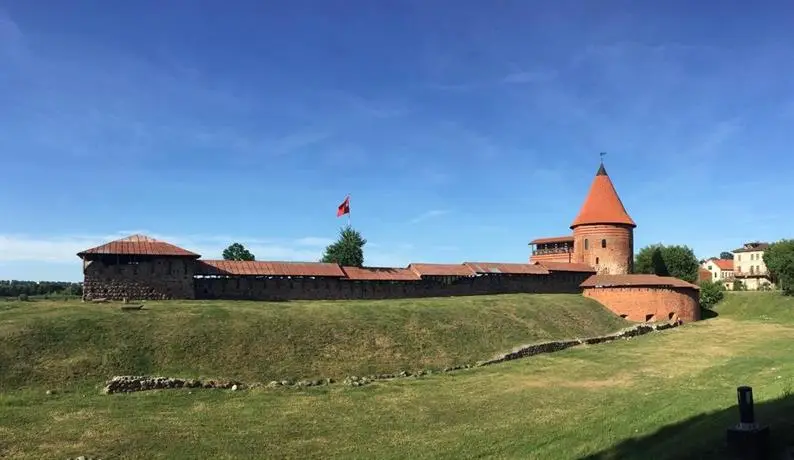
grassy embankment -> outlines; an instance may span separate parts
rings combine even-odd
[[[116,304],[85,304],[78,302],[0,302],[0,390],[27,386],[96,383],[117,374],[156,374],[200,378],[232,378],[248,382],[267,382],[271,380],[331,377],[439,368],[475,362],[524,343],[605,334],[627,325],[595,302],[573,295],[511,295],[477,297],[345,302],[149,302],[143,311],[121,312]]]
[[[34,378],[33,387],[0,394],[0,453],[13,458],[45,458],[93,454],[105,458],[520,458],[556,459],[595,458],[726,458],[721,448],[726,426],[736,422],[735,386],[746,384],[754,386],[759,420],[772,422],[777,441],[793,426],[782,417],[794,411],[791,389],[794,382],[794,300],[767,293],[729,293],[716,310],[718,317],[679,328],[626,341],[569,350],[488,367],[422,378],[383,382],[360,388],[333,386],[303,390],[193,391],[178,390],[106,396],[86,386],[47,397]],[[368,315],[352,315],[353,307],[333,306],[341,311],[316,321],[333,332],[355,317],[358,325],[390,324],[402,317],[399,338],[404,356],[391,345],[391,363],[420,358],[425,363],[477,358],[530,339],[508,325],[530,324],[560,310],[559,306],[529,320],[529,308],[496,306],[502,301],[492,297],[477,309],[469,304],[477,299],[427,300],[457,318],[454,322],[432,308],[403,305],[406,311],[399,315],[386,305],[362,307]],[[87,315],[75,323],[100,321],[101,313],[38,309],[27,305],[0,313],[0,335],[5,346],[56,351],[58,347],[37,345],[27,339],[9,343],[9,337],[43,320]],[[232,324],[238,313],[222,306],[168,310],[165,304],[144,313],[162,316],[145,324],[161,332],[171,316],[184,316],[186,323],[216,316]],[[203,366],[215,366],[215,374],[228,369],[219,357],[194,359],[195,364],[178,364],[178,356],[171,351],[168,359],[153,353],[159,369],[202,372]],[[309,304],[295,304],[304,314],[277,314],[281,340],[266,339],[271,346],[286,341],[288,326],[303,325],[312,315],[331,314]],[[412,330],[409,314],[422,316],[445,345],[429,345],[433,338],[419,339]],[[225,337],[236,351],[222,356],[237,360],[257,342]],[[342,339],[345,346],[378,350],[376,333],[361,341]],[[39,371],[17,372],[5,384],[33,379]],[[53,368],[65,369],[64,356],[52,357],[30,366],[60,363]],[[348,363],[349,356],[330,354],[323,363]],[[561,325],[544,335],[578,336]],[[491,302],[487,334],[481,310]],[[336,343],[323,335],[301,343]],[[460,340],[450,324],[467,324]],[[72,341],[49,331],[45,336],[63,342]],[[372,357],[357,357],[359,365],[372,365]],[[145,320],[131,315],[112,324]],[[460,303],[463,312],[444,306],[446,302]],[[255,376],[276,364],[262,364]],[[86,353],[72,359],[76,364],[86,359]],[[223,344],[224,332],[212,343]],[[274,312],[291,304],[272,306]],[[514,334],[504,342],[497,336]],[[288,358],[299,367],[300,358]],[[495,313],[506,307],[512,313]],[[621,326],[604,324],[604,329]]]

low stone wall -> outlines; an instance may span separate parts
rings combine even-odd
[[[591,345],[603,343],[621,339],[625,339],[646,334],[650,332],[669,329],[678,326],[678,322],[665,322],[667,323],[649,324],[639,324],[622,330],[615,333],[591,338],[549,342],[527,345],[519,347],[510,352],[503,354],[489,360],[476,363],[478,366],[489,365],[516,359],[528,357],[544,353],[550,353],[585,344]]]
[[[240,277],[220,278],[195,278],[195,295],[197,299],[270,300],[268,301],[291,300],[328,300],[413,298],[479,295],[513,293],[581,293],[582,289],[578,286],[591,274],[571,272],[554,272],[548,275],[490,275],[452,279],[425,279],[417,281],[355,281],[343,279],[325,279],[297,278],[291,279]]]
[[[236,390],[244,388],[244,386],[241,382],[233,381],[217,381],[211,380],[203,382],[195,379],[186,379],[159,377],[135,376],[117,376],[108,381],[103,390],[104,394],[121,393],[125,393],[150,390],[185,388],[199,388],[210,389],[214,388]]]
[[[587,344],[591,345],[640,336],[648,333],[677,327],[680,323],[641,324],[626,328],[615,333],[591,338],[546,342],[521,346],[509,352],[501,354],[491,359],[475,363],[445,368],[437,371],[429,370],[422,370],[414,372],[407,371],[385,374],[375,374],[367,376],[347,376],[341,383],[348,386],[358,387],[379,381],[403,378],[417,378],[438,373],[446,373],[501,363],[507,361],[529,357],[545,353],[552,353],[576,346]],[[292,380],[275,380],[265,385],[257,383],[247,385],[236,381],[209,381],[203,382],[193,379],[135,376],[117,376],[108,381],[103,391],[105,394],[122,393],[161,389],[194,388],[217,388],[234,390],[266,386],[270,388],[300,388],[329,385],[337,382],[331,378]]]
[[[693,288],[658,286],[633,286],[631,287],[599,287],[585,288],[583,295],[597,301],[615,313],[631,321],[674,321],[681,320],[687,322],[701,320],[701,311],[699,301],[699,292]]]

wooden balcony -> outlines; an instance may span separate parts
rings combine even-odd
[[[532,251],[532,255],[537,255],[558,254],[564,254],[573,253],[573,248],[548,248],[546,249],[536,249]]]

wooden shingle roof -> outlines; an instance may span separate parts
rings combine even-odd
[[[325,277],[344,278],[345,274],[339,266],[333,263],[304,262],[239,261],[227,260],[199,260],[195,271],[199,275],[225,275],[248,276],[266,276]]]
[[[200,255],[179,247],[167,242],[157,240],[153,238],[138,234],[117,240],[92,248],[82,251],[77,254],[80,257],[91,254],[112,255],[135,255],[158,256],[177,256],[199,258]]]

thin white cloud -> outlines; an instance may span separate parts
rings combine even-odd
[[[295,241],[295,243],[301,246],[324,247],[332,244],[334,240],[330,238],[314,237],[304,237],[306,238],[301,238]]]
[[[21,29],[16,22],[15,23],[8,14],[1,10],[0,11],[0,55],[16,56],[23,50],[23,34]]]
[[[503,83],[510,84],[523,84],[527,83],[548,81],[556,77],[556,72],[552,70],[537,70],[533,71],[519,71],[508,74],[502,80]]]
[[[143,234],[159,240],[168,242],[200,254],[203,259],[220,259],[225,248],[233,242],[240,242],[255,255],[257,260],[286,261],[319,261],[326,246],[334,241],[331,237],[307,237],[292,239],[275,238],[268,239],[234,236],[202,235],[166,235],[143,231],[126,231],[102,235],[85,235],[43,236],[12,234],[0,235],[0,263],[6,267],[22,264],[26,266],[34,264],[45,269],[54,265],[67,269],[71,264],[79,274],[79,259],[76,254],[81,251],[133,234]],[[390,266],[406,266],[410,261],[409,251],[413,246],[368,243],[365,252],[366,263],[371,265]],[[68,279],[75,279],[73,274]]]
[[[417,216],[410,220],[410,223],[417,223],[445,215],[451,212],[448,210],[438,209],[440,210],[430,210],[423,213]]]
[[[281,138],[274,142],[269,148],[270,151],[263,153],[279,156],[292,154],[311,146],[327,140],[333,135],[329,130],[319,130],[313,131],[309,131],[305,131],[292,133]]]
[[[331,96],[339,98],[343,104],[349,107],[354,113],[358,113],[364,116],[379,119],[401,117],[407,115],[410,111],[405,104],[369,99],[360,96],[356,94],[344,91],[331,92]]]
[[[269,239],[235,236],[189,235],[164,235],[138,230],[102,235],[38,236],[12,234],[0,235],[0,262],[23,262],[76,263],[78,259],[76,253],[133,234],[144,234],[159,240],[168,242],[200,254],[207,259],[220,258],[224,248],[233,242],[239,242],[245,246],[261,260],[302,260],[311,261],[319,258],[325,246],[333,240],[328,238],[318,237],[307,237],[295,239]]]
[[[13,21],[11,17],[4,11],[0,9],[0,38],[2,41],[15,40],[19,40],[22,36],[22,32],[20,28],[17,23]]]

